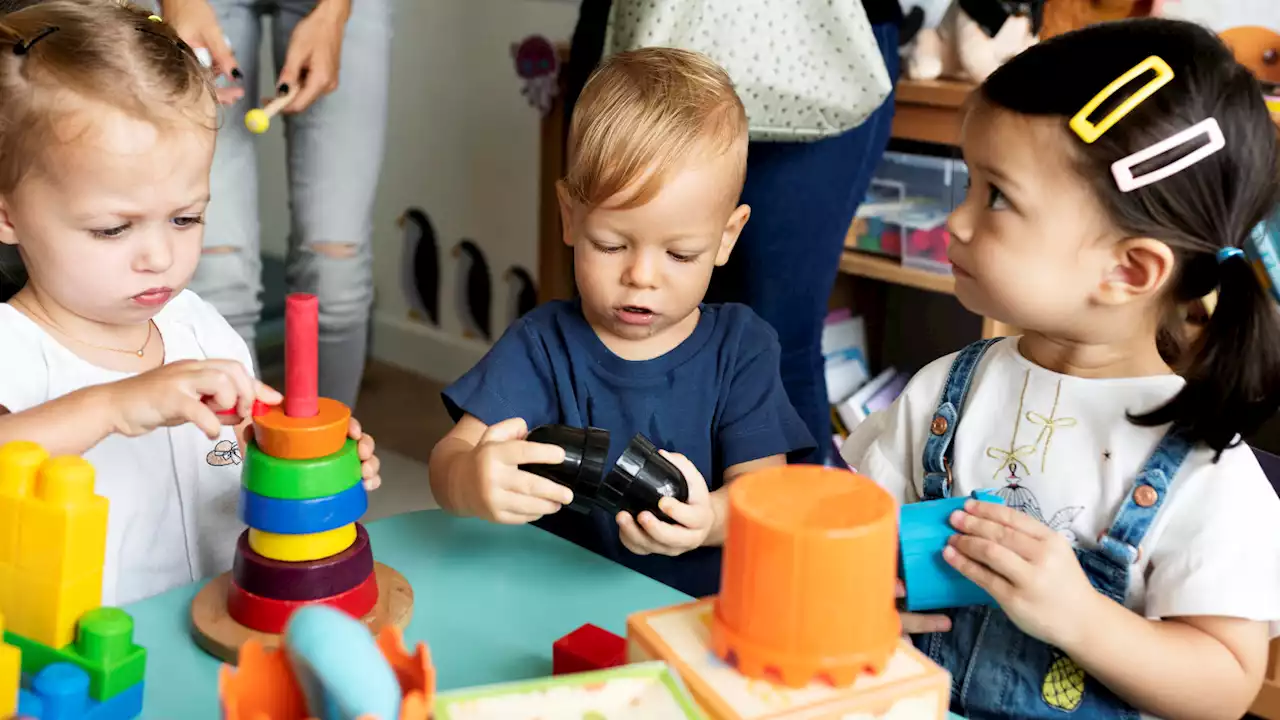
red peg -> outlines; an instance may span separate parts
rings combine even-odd
[[[307,418],[316,416],[318,412],[318,299],[314,294],[294,293],[286,298],[285,355],[285,396],[284,405],[285,415],[292,418]]]

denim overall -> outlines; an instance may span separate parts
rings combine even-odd
[[[952,710],[973,720],[1059,718],[1069,714],[1084,718],[1139,718],[1139,713],[1092,678],[1060,651],[1020,631],[999,607],[973,606],[946,611],[952,622],[951,631],[913,636],[915,646],[952,674]],[[1192,446],[1181,434],[1170,432],[1163,438],[1135,480],[1133,492],[1123,501],[1109,529],[1101,536],[1096,550],[1075,550],[1082,567],[1095,589],[1120,603],[1125,599],[1131,565],[1140,557],[1138,548],[1163,502],[1172,481]],[[981,358],[996,340],[985,340],[966,347],[954,361],[932,422],[923,457],[925,475],[923,500],[950,497],[952,444],[960,411]]]

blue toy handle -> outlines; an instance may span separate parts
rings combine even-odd
[[[951,514],[963,508],[964,503],[971,498],[1003,505],[1005,499],[988,490],[978,490],[966,496],[926,501],[904,505],[900,510],[899,572],[905,587],[904,610],[911,612],[924,612],[948,608],[995,604],[989,594],[957,571],[943,558],[942,552],[954,530],[949,521]]]

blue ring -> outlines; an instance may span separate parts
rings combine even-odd
[[[1223,263],[1230,259],[1237,257],[1243,257],[1245,253],[1241,249],[1233,247],[1224,247],[1217,252],[1217,260],[1219,264]]]
[[[368,508],[367,493],[362,482],[357,481],[351,488],[331,496],[302,500],[292,500],[267,497],[241,487],[239,511],[240,520],[250,527],[261,531],[291,535],[323,532],[354,523],[362,517]]]

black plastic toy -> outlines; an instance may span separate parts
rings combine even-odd
[[[642,434],[635,435],[613,468],[606,475],[605,468],[609,447],[609,431],[596,428],[577,428],[561,425],[547,425],[533,428],[526,437],[526,441],[561,446],[565,451],[565,460],[560,464],[523,464],[520,469],[549,479],[567,487],[575,493],[573,506],[582,511],[591,506],[598,507],[612,515],[624,510],[634,516],[647,509],[663,522],[674,523],[669,517],[658,509],[658,501],[665,496],[687,503],[689,490],[683,474]]]

